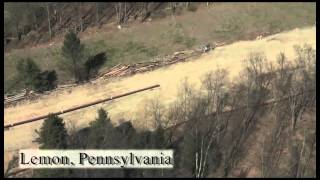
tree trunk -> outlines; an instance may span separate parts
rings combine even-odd
[[[37,31],[38,27],[37,19],[35,11],[36,12],[35,10],[32,14],[33,14],[34,28],[35,31],[36,29]]]
[[[96,25],[100,24],[99,23],[99,18],[100,20],[99,13],[99,5],[97,1],[95,5],[96,5]]]
[[[176,10],[176,5],[177,7],[176,2],[172,2],[174,3],[171,3],[172,13],[172,15],[174,15]]]
[[[144,18],[143,16],[142,20],[146,19],[147,16],[149,11],[149,3],[147,2],[145,3],[144,4]]]
[[[82,3],[80,3],[79,6],[79,12],[80,26],[80,31],[83,32],[83,23],[82,10]]]
[[[49,4],[47,3],[46,7],[47,11],[48,21],[49,32],[50,40],[51,42],[52,35],[51,26],[50,15]]]
[[[19,41],[20,41],[21,38],[19,30],[19,25],[20,24],[16,23],[16,34]]]
[[[120,25],[120,11],[121,3],[117,3],[114,5],[117,17],[117,24]]]
[[[126,21],[127,17],[127,12],[126,3],[124,1],[124,14],[123,21]]]

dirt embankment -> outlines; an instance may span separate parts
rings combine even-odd
[[[68,127],[81,127],[85,126],[96,117],[97,109],[101,107],[107,110],[112,120],[116,123],[122,119],[131,120],[134,125],[139,128],[148,128],[151,124],[151,122],[146,123],[143,119],[145,106],[149,99],[160,98],[162,103],[167,104],[175,100],[180,82],[186,78],[193,84],[195,88],[199,87],[203,75],[208,72],[214,70],[218,67],[225,68],[229,71],[230,78],[238,78],[238,74],[242,69],[242,61],[251,51],[263,51],[270,61],[275,61],[275,58],[279,52],[284,52],[290,60],[295,56],[293,46],[307,43],[316,48],[316,27],[307,27],[309,28],[297,29],[266,37],[261,40],[249,41],[242,41],[221,47],[216,48],[215,50],[196,59],[184,63],[180,63],[153,71],[124,78],[116,79],[111,82],[102,81],[97,84],[87,84],[69,89],[64,90],[51,93],[34,102],[23,102],[14,107],[4,108],[4,124],[16,122],[24,119],[62,110],[71,107],[114,95],[156,84],[160,84],[161,87],[151,91],[147,91],[125,97],[112,101],[62,115]],[[38,121],[29,124],[18,126],[4,132],[4,150],[8,152],[17,149],[35,147],[32,141],[36,135],[33,131],[41,126],[42,121]]]

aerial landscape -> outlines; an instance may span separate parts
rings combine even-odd
[[[221,177],[232,178],[255,177],[262,178],[289,177],[293,178],[316,177],[316,2],[275,3],[187,2],[76,2],[69,3],[45,2],[6,2],[4,6],[4,177],[58,177],[63,178],[83,177],[92,178],[175,177],[204,178]],[[103,169],[45,169],[19,168],[19,153],[21,149],[58,150],[122,150],[126,149],[145,150],[173,150],[173,169],[141,169],[137,168]]]

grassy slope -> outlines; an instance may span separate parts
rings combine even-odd
[[[119,63],[131,63],[150,60],[154,57],[172,53],[179,50],[192,48],[204,43],[210,42],[223,41],[227,42],[255,38],[259,32],[265,32],[274,33],[299,27],[313,25],[316,17],[316,8],[315,3],[216,3],[210,7],[200,8],[195,12],[184,12],[182,15],[174,17],[169,16],[165,18],[153,21],[145,24],[135,23],[126,29],[118,30],[107,25],[100,29],[92,29],[94,33],[85,32],[79,36],[85,44],[89,53],[92,54],[102,51],[106,51],[109,56],[109,62],[104,66],[109,67]],[[60,71],[57,67],[57,63],[61,57],[59,53],[61,42],[51,46],[41,46],[29,49],[15,50],[4,55],[4,80],[5,90],[13,84],[12,78],[15,76],[15,64],[18,59],[22,57],[31,57],[44,69],[57,69],[60,82],[64,82],[70,79],[70,76]]]

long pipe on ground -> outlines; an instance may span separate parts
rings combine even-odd
[[[29,119],[14,123],[10,124],[4,125],[4,129],[5,129],[16,126],[32,122],[47,118],[50,115],[59,115],[73,111],[91,106],[104,102],[112,100],[126,96],[137,93],[143,91],[155,88],[161,86],[158,84],[156,85],[150,86],[145,88],[132,91],[130,91],[130,92],[118,95],[104,99],[99,100],[89,103],[78,106],[65,110],[63,110],[59,112],[52,113],[45,115]]]

